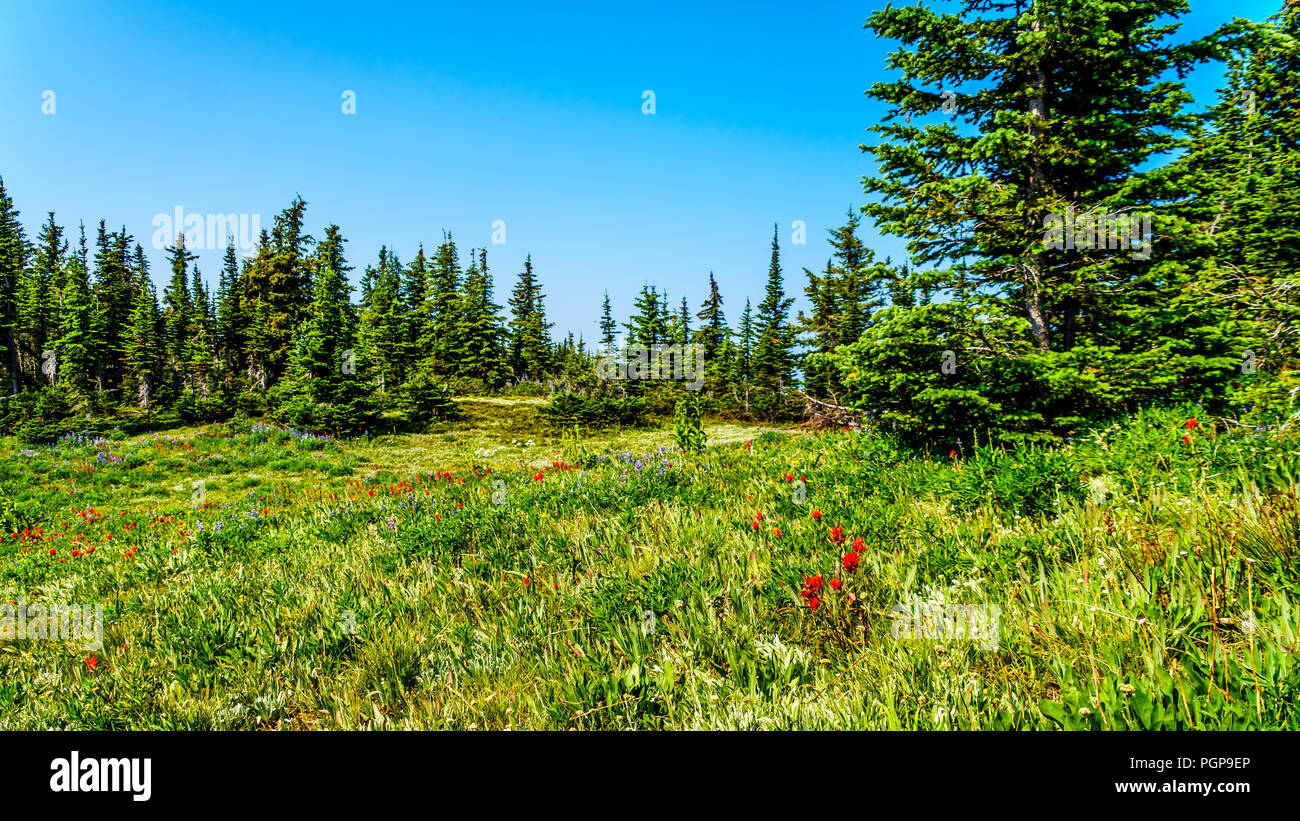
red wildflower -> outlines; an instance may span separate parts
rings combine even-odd
[[[526,576],[523,580],[523,584],[526,586],[530,586],[530,578]]]
[[[837,524],[831,529],[830,538],[833,544],[838,545],[843,543],[846,539],[842,527]]]
[[[823,578],[821,575],[810,577],[805,574],[805,590],[812,594],[820,591],[823,585]]]
[[[854,552],[848,552],[842,558],[842,564],[845,570],[850,573],[854,572],[860,564],[860,557],[858,553]]]
[[[950,456],[951,458],[955,458],[957,456],[957,452],[954,448],[953,450],[950,450]]]
[[[842,583],[840,579],[832,579],[829,583],[832,590],[838,591],[841,589]]]
[[[92,655],[90,658],[85,660],[85,663],[89,669],[89,670],[93,672],[99,663],[96,655]]]
[[[755,520],[759,522],[763,521],[763,515],[760,510],[760,512],[755,513]]]
[[[793,482],[794,478],[792,474],[786,474],[784,478],[787,483]]]
[[[1191,438],[1189,435],[1185,435],[1182,437],[1182,441],[1186,444],[1190,444],[1191,442]]]
[[[815,611],[819,608],[821,601],[815,596],[807,598],[807,604],[809,608]]]
[[[820,520],[822,517],[822,513],[818,510],[814,510],[812,513],[812,517],[816,520]]]
[[[1199,425],[1198,421],[1194,418],[1189,418],[1185,424],[1185,429],[1190,430],[1195,429]]]
[[[853,552],[861,552],[865,549],[865,545],[861,537],[857,537],[854,541],[852,546]]]

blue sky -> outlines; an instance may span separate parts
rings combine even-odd
[[[618,319],[624,319],[641,284],[651,282],[698,310],[711,269],[719,280],[729,321],[737,321],[746,296],[761,300],[774,222],[780,225],[787,290],[802,301],[803,267],[819,270],[827,258],[826,232],[863,200],[860,179],[872,166],[857,148],[882,113],[862,92],[886,75],[882,61],[892,46],[861,27],[879,0],[862,3],[656,3],[642,10],[629,4],[421,3],[394,11],[377,3],[6,3],[0,21],[0,173],[31,237],[50,209],[71,231],[83,219],[91,236],[100,217],[133,233],[155,263],[155,280],[164,281],[163,254],[151,248],[155,214],[259,213],[265,227],[296,193],[308,201],[307,229],[318,237],[332,221],[344,230],[354,280],[386,243],[408,262],[421,241],[431,251],[449,229],[463,248],[487,246],[501,304],[529,252],[544,285],[557,338],[569,329],[593,340],[602,291],[609,290]],[[1180,36],[1200,36],[1235,15],[1259,20],[1275,12],[1281,0],[1193,1]],[[1197,102],[1211,101],[1222,67],[1206,66],[1188,81]],[[902,243],[867,231],[872,246],[901,260]],[[215,280],[221,250],[200,254],[205,280]],[[807,244],[790,244],[794,220],[806,223]],[[341,113],[343,91],[356,92],[356,115]],[[505,245],[491,244],[495,220],[505,221]],[[55,114],[42,114],[43,91],[55,91]],[[655,114],[641,113],[646,89],[655,92]]]

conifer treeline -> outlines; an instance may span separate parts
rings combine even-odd
[[[871,147],[878,173],[863,180],[869,203],[829,233],[830,257],[822,272],[804,271],[809,310],[793,317],[775,232],[765,290],[758,302],[728,303],[711,272],[699,304],[645,284],[621,323],[606,293],[596,321],[598,346],[697,343],[705,349],[704,393],[719,407],[773,416],[797,387],[833,406],[850,406],[916,439],[1035,441],[1145,403],[1188,400],[1225,413],[1294,412],[1300,379],[1300,1],[1287,0],[1281,12],[1264,23],[1233,22],[1207,38],[1174,44],[1169,23],[1188,10],[1183,0],[1039,0],[1035,3],[963,0],[949,17],[919,5],[874,12],[867,27],[906,46],[889,57],[900,79],[874,84],[868,94],[890,107]],[[645,386],[597,382],[594,350],[581,338],[552,339],[541,278],[527,257],[504,304],[498,303],[486,249],[461,252],[448,234],[430,255],[422,248],[405,264],[387,247],[365,268],[353,303],[342,233],[332,224],[318,241],[304,233],[305,202],[295,198],[245,260],[228,247],[215,291],[209,291],[181,237],[167,252],[168,286],[157,296],[142,249],[126,231],[98,226],[92,255],[84,226],[71,238],[51,213],[30,243],[0,180],[0,344],[10,396],[0,410],[0,425],[13,430],[16,420],[176,411],[184,418],[217,418],[242,409],[316,427],[345,430],[391,410],[416,423],[454,412],[448,395],[489,391],[638,393]],[[1179,79],[1192,65],[1226,58],[1227,83],[1213,106],[1196,114]],[[862,216],[908,242],[908,264],[879,259],[860,237]],[[1136,227],[1116,244],[1117,216]],[[1063,222],[1070,238],[1062,245],[1048,240]]]
[[[304,232],[306,201],[297,197],[261,235],[253,253],[241,259],[231,237],[214,290],[207,287],[182,232],[165,252],[170,275],[161,295],[156,293],[142,246],[124,228],[111,232],[101,219],[92,263],[83,228],[74,249],[51,212],[35,242],[27,242],[17,209],[0,182],[0,240],[4,253],[3,340],[9,392],[30,401],[19,410],[87,418],[175,409],[186,419],[217,419],[240,410],[269,413],[298,425],[336,429],[365,424],[391,408],[417,422],[451,412],[450,393],[608,389],[593,383],[596,356],[621,336],[606,292],[598,325],[600,346],[590,347],[581,337],[553,340],[541,281],[528,256],[504,305],[498,304],[487,249],[471,249],[465,258],[449,233],[430,255],[422,245],[406,264],[387,246],[362,273],[355,302],[341,228],[330,224],[319,241]],[[795,343],[775,235],[767,293],[754,318],[747,305],[738,334],[727,327],[720,289],[710,272],[707,299],[696,311],[684,296],[674,306],[665,291],[644,285],[623,328],[627,345],[704,345],[710,394],[734,385],[792,385]]]

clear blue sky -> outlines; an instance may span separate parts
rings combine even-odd
[[[557,338],[570,329],[593,340],[602,291],[608,288],[620,321],[642,283],[652,282],[698,310],[710,269],[716,273],[733,324],[747,296],[761,300],[773,223],[780,223],[787,290],[802,300],[803,267],[819,270],[827,258],[826,232],[864,199],[859,180],[872,166],[857,148],[881,113],[862,92],[885,75],[882,59],[892,46],[861,27],[878,0],[802,4],[759,2],[572,5],[462,1],[389,9],[379,3],[4,3],[0,26],[0,173],[31,237],[49,209],[73,233],[83,219],[91,236],[100,217],[133,233],[155,263],[155,280],[164,281],[163,254],[151,248],[154,216],[182,206],[186,213],[258,213],[266,227],[296,193],[308,200],[308,231],[319,237],[331,221],[343,229],[354,279],[386,243],[408,262],[421,241],[431,251],[447,228],[464,248],[487,245],[501,304],[529,252],[544,285]],[[1262,20],[1281,6],[1280,0],[1194,1],[1181,35],[1202,35],[1234,15]],[[1222,68],[1210,65],[1188,84],[1200,103],[1211,100]],[[199,260],[206,280],[215,281],[221,251],[205,251]],[[876,249],[903,258],[901,242],[867,232]],[[807,225],[807,245],[789,243],[794,219]],[[493,220],[506,222],[506,245],[491,245]],[[356,115],[341,114],[342,92],[356,93]],[[55,115],[42,115],[42,92],[55,91]],[[641,113],[645,89],[656,92],[656,114]]]

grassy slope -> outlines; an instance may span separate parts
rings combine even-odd
[[[1300,466],[1292,432],[1185,430],[1181,413],[1150,414],[1053,450],[907,459],[873,436],[845,433],[814,435],[710,425],[711,449],[697,457],[656,451],[670,442],[667,430],[608,433],[579,444],[541,436],[529,403],[470,402],[467,421],[429,434],[334,442],[268,430],[186,429],[115,442],[71,443],[23,452],[13,440],[0,444],[0,477],[31,534],[0,541],[0,589],[9,600],[104,604],[107,626],[93,671],[77,641],[0,642],[0,728],[697,728],[1300,727],[1296,703],[1300,514],[1292,488]],[[914,600],[995,605],[1002,611],[996,651],[967,640],[891,638],[891,607]],[[816,574],[824,578],[815,611],[799,591]],[[797,502],[785,474],[808,477],[806,502]],[[860,537],[861,564],[850,574],[840,562]],[[200,479],[206,507],[190,507]]]

